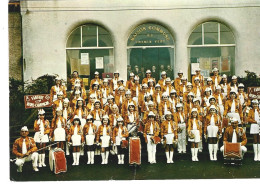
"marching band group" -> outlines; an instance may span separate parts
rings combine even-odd
[[[17,157],[16,163],[18,167],[17,171],[21,172],[23,163],[28,160],[33,160],[33,169],[38,172],[38,167],[45,167],[45,153],[46,145],[50,142],[57,142],[57,147],[65,150],[68,156],[70,146],[72,149],[73,165],[79,165],[79,159],[87,150],[87,164],[94,164],[95,155],[101,155],[103,164],[107,164],[110,151],[115,151],[118,158],[118,164],[124,164],[125,155],[128,147],[128,137],[134,137],[138,134],[147,143],[148,163],[156,163],[156,145],[161,142],[164,146],[167,163],[173,163],[174,146],[177,146],[178,153],[187,153],[186,143],[190,141],[192,161],[198,161],[198,152],[202,152],[204,140],[208,143],[209,156],[211,161],[216,161],[219,147],[219,139],[223,137],[223,142],[241,143],[241,150],[245,153],[247,140],[245,131],[240,125],[251,123],[250,132],[253,136],[254,161],[260,161],[260,144],[259,131],[260,119],[259,104],[257,99],[250,100],[242,83],[238,83],[235,75],[229,83],[226,75],[219,75],[219,69],[213,68],[213,75],[204,81],[204,77],[200,74],[200,69],[196,69],[196,74],[192,78],[192,82],[188,82],[182,71],[178,71],[178,77],[171,81],[164,70],[161,74],[161,79],[157,82],[151,75],[151,70],[146,70],[146,76],[141,82],[138,75],[130,73],[128,82],[121,79],[119,72],[115,72],[111,80],[99,78],[99,73],[95,71],[95,78],[90,81],[90,88],[88,96],[78,72],[74,71],[70,80],[71,90],[67,90],[58,76],[55,80],[55,85],[50,89],[53,111],[53,118],[50,123],[45,117],[45,112],[42,108],[38,112],[38,118],[34,124],[35,138],[28,137],[28,127],[21,128],[21,137],[14,142],[13,152]],[[228,125],[224,128],[225,119],[229,119]],[[219,149],[223,151],[223,146]]]

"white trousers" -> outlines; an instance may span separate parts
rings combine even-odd
[[[33,167],[37,167],[38,155],[38,154],[39,153],[35,152],[30,155],[26,157],[21,158],[17,158],[15,163],[19,168],[19,166],[23,166],[25,162],[33,161],[32,162]]]

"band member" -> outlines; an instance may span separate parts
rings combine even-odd
[[[200,121],[203,122],[203,120],[206,114],[204,109],[205,108],[201,107],[199,99],[195,98],[193,100],[193,108],[196,108],[198,112],[199,118]],[[190,109],[190,112],[187,114],[186,114],[189,118],[191,115],[191,110],[193,109]]]
[[[116,126],[117,122],[117,118],[120,116],[118,106],[115,104],[113,104],[112,107],[112,112],[109,116],[110,125],[112,128],[112,129]]]
[[[15,140],[14,144],[13,145],[13,149],[12,151],[15,156],[16,156],[16,160],[15,164],[17,165],[17,172],[22,172],[22,168],[25,162],[32,161],[33,169],[35,172],[39,171],[37,167],[38,155],[37,151],[37,147],[33,138],[29,137],[28,136],[29,132],[27,127],[25,125],[23,128],[22,126],[20,133],[21,137]]]
[[[191,112],[191,117],[188,121],[188,137],[189,135],[188,141],[192,142],[191,143],[191,147],[192,161],[199,161],[198,158],[198,152],[199,148],[198,147],[198,143],[201,142],[202,136],[202,125],[201,121],[200,121],[198,116],[198,112],[196,108],[193,108]]]
[[[184,112],[183,108],[183,104],[182,103],[178,103],[176,106],[176,113],[174,113],[174,121],[177,123],[178,127],[177,132],[178,130],[178,153],[186,153],[186,130],[187,130],[186,126],[187,116]]]
[[[211,161],[216,161],[217,159],[218,142],[218,138],[220,137],[222,132],[221,128],[221,124],[219,115],[217,114],[217,110],[215,106],[211,104],[209,113],[206,117],[204,129],[204,136],[205,138],[208,142],[208,147]]]
[[[86,119],[87,113],[86,109],[84,107],[83,100],[81,97],[77,99],[76,107],[73,114],[71,118],[71,121],[73,121],[75,116],[78,116],[79,120],[80,119],[82,127],[84,127],[85,123],[86,123]]]
[[[70,97],[70,101],[73,101],[71,100],[75,99],[76,95],[75,97],[75,92],[79,91],[80,93],[80,97],[84,99],[84,102],[87,98],[87,96],[86,91],[84,87],[81,87],[80,80],[75,80],[75,83],[74,88],[72,92]]]
[[[158,137],[159,135],[159,126],[157,122],[155,120],[155,114],[152,112],[151,111],[148,115],[148,120],[146,124],[145,125],[144,131],[143,135],[147,144],[148,158],[148,162],[152,164],[155,163],[156,163],[156,146],[155,137]]]
[[[110,86],[113,92],[114,91],[118,88],[119,73],[117,70],[115,73],[114,71],[113,78],[110,82]]]
[[[245,146],[247,142],[247,140],[245,132],[243,128],[239,127],[238,126],[239,120],[234,117],[232,118],[231,119],[231,126],[227,127],[225,130],[223,138],[223,142],[238,143],[242,144],[241,145],[242,157],[246,151],[247,153],[247,148]],[[221,152],[225,151],[224,150],[224,144],[220,149]]]
[[[72,120],[72,125],[69,130],[68,133],[68,142],[72,145],[73,151],[73,164],[71,165],[79,165],[80,153],[80,146],[84,144],[82,140],[83,131],[82,128],[80,118],[79,116],[75,115],[73,121]],[[72,142],[72,143],[69,142],[73,141]]]
[[[97,128],[95,124],[93,124],[94,120],[92,116],[90,115],[88,115],[87,118],[87,122],[83,128],[83,141],[85,140],[86,147],[87,149],[87,153],[88,159],[87,164],[94,164],[94,155],[95,147],[94,143],[97,132]]]
[[[178,90],[176,89],[179,96],[182,101],[183,99],[183,95],[186,91],[187,89],[186,84],[187,86],[187,78],[183,76],[181,79],[181,83],[178,87]]]
[[[98,100],[96,100],[94,104],[94,111],[93,109],[90,113],[90,116],[91,114],[94,120],[94,123],[97,127],[98,130],[100,125],[101,125],[101,121],[104,115],[104,111],[105,110],[101,109],[101,102]]]
[[[119,95],[120,95],[120,91],[121,87],[125,88],[123,89],[126,90],[126,88],[124,84],[124,80],[120,78],[118,80],[118,86],[115,90],[115,94],[114,92],[115,97]]]
[[[144,100],[144,96],[148,93],[148,86],[145,82],[145,84],[142,84],[142,89],[140,90],[142,90],[139,95],[138,100],[138,105],[139,109],[141,109],[143,105]]]
[[[194,93],[192,91],[193,87],[193,85],[189,82],[187,82],[186,86],[186,90],[183,94],[183,102],[186,102],[187,100],[188,94],[192,92],[192,93],[194,98]]]
[[[91,91],[90,89],[89,94],[94,94],[96,98],[96,99],[101,100],[102,98],[102,93],[100,89],[101,88],[101,84],[97,81],[94,81],[91,86]]]
[[[227,76],[226,74],[223,74],[222,79],[220,83],[221,88],[223,93],[224,98],[226,99],[226,98],[228,94],[229,87],[228,83]]]
[[[215,87],[213,83],[213,81],[211,77],[207,78],[206,84],[203,88],[204,91],[203,92],[205,97],[205,93],[206,89],[210,90],[210,95],[214,95],[213,94],[215,90]]]
[[[118,154],[117,152],[118,160],[118,164],[124,164],[124,157],[127,151],[127,139],[129,134],[127,129],[124,125],[124,121],[122,117],[120,115],[117,119],[117,124],[115,128],[113,130],[113,142],[117,147]]]
[[[146,77],[142,80],[142,84],[146,83],[147,84],[148,84],[148,80],[151,79],[153,80],[156,85],[156,82],[155,77],[154,79],[151,75],[151,71],[148,69],[146,72]]]
[[[260,130],[260,116],[259,118],[260,112],[258,104],[260,104],[259,103],[257,99],[253,99],[255,100],[252,100],[252,109],[250,109],[248,116],[248,122],[251,124],[250,129],[250,134],[254,135],[253,136],[253,143],[254,157],[254,161],[260,161]]]
[[[152,96],[154,94],[155,90],[155,81],[153,79],[149,79],[148,82],[148,94],[149,92]]]
[[[138,102],[139,93],[141,92],[141,87],[139,83],[139,78],[140,77],[136,76],[134,78],[134,84],[131,88],[131,91],[133,99],[136,103],[138,105],[139,105]]]
[[[212,94],[211,93],[211,89],[207,87],[204,92],[204,96],[202,101],[202,105],[204,108],[204,109],[210,106],[209,98],[210,98]]]
[[[131,91],[129,90],[127,90],[125,94],[125,98],[122,104],[121,113],[124,119],[127,114],[129,103],[133,103],[135,108],[133,109],[136,111],[138,111],[138,108],[136,102],[134,101],[133,100],[131,96]]]
[[[76,107],[77,99],[80,98],[80,94],[81,94],[79,90],[78,90],[76,91],[75,92],[75,97],[71,100],[70,105],[71,109],[74,111]]]
[[[118,89],[118,95],[115,96],[115,103],[118,105],[119,111],[120,114],[122,111],[122,107],[123,103],[125,100],[125,88],[122,86],[121,85]]]
[[[104,107],[104,110],[105,114],[109,116],[112,112],[112,107],[115,103],[115,100],[113,95],[108,95],[107,99],[107,103]]]
[[[217,106],[219,107],[221,118],[223,118],[224,108],[225,103],[224,103],[225,101],[224,96],[222,92],[221,86],[219,84],[216,88],[216,90],[214,96],[216,98]]]
[[[141,113],[143,113],[148,110],[150,110],[148,108],[148,104],[151,100],[153,103],[153,98],[151,94],[148,92],[149,93],[145,94],[144,99],[144,101],[141,107]],[[154,101],[154,105],[156,109],[156,104]]]
[[[58,108],[61,108],[62,110],[63,104],[63,92],[61,91],[59,92],[57,92],[57,99],[53,102],[52,106],[53,110],[53,116],[55,116],[56,112],[57,107]]]
[[[221,116],[219,115],[222,115],[220,113],[220,109],[217,104],[216,102],[216,98],[214,96],[210,96],[209,100],[210,106],[206,107],[205,110],[205,115],[208,115],[210,112],[210,108],[213,104],[215,106],[217,115]]]
[[[42,149],[43,150],[39,151],[39,157],[38,155],[39,162],[38,166],[41,167],[46,167],[45,160],[45,149],[46,145],[49,141],[49,137],[48,135],[50,132],[50,124],[48,120],[46,119],[45,118],[45,111],[42,109],[41,108],[38,112],[38,118],[34,123],[34,132],[35,130],[34,140],[36,143],[38,149]]]
[[[90,85],[90,90],[94,89],[93,88],[93,86],[92,85],[97,82],[99,86],[99,90],[101,88],[102,82],[102,81],[99,77],[99,73],[97,70],[94,74],[94,79],[91,80]]]
[[[159,112],[159,114],[162,120],[163,120],[164,116],[166,111],[171,111],[171,104],[168,98],[168,95],[165,91],[162,95],[162,99],[161,103],[158,108]]]
[[[62,110],[63,108],[62,112],[62,116],[67,120],[67,124],[69,119],[70,119],[73,112],[71,107],[70,107],[68,98],[65,98],[63,101],[63,105]]]
[[[199,86],[203,87],[204,85],[204,79],[203,74],[202,76],[200,72],[201,72],[200,68],[197,68],[195,71],[196,74],[193,76],[192,77],[192,83],[193,87],[194,87],[196,83],[195,80],[196,78],[198,80],[199,84]]]
[[[51,87],[50,94],[50,101],[53,102],[56,100],[57,100],[57,94],[58,92],[62,92],[64,97],[66,97],[66,90],[65,86],[62,85],[62,82],[60,77],[56,77],[55,80],[55,85]]]
[[[193,92],[191,92],[187,95],[187,99],[185,103],[184,101],[184,113],[186,114],[190,111],[192,110],[193,106],[193,102],[194,96]]]
[[[238,83],[238,96],[240,103],[242,107],[242,108],[249,105],[248,100],[248,95],[245,91],[244,93],[244,84],[240,83],[239,85]]]
[[[168,76],[168,78],[166,78],[165,82],[165,86],[162,86],[162,92],[166,92],[169,96],[171,91],[171,90],[175,88],[171,85],[171,80]]]
[[[181,70],[180,69],[177,75],[179,76],[175,79],[174,83],[175,91],[176,89],[178,93],[179,87],[181,84],[181,80],[183,76],[183,71]]]
[[[195,97],[199,99],[200,101],[201,104],[202,102],[203,88],[204,82],[203,80],[203,83],[200,83],[200,79],[199,77],[195,77],[194,79],[192,92],[194,93]]]
[[[213,76],[211,76],[213,83],[213,84],[215,88],[219,85],[221,80],[221,76],[219,74],[219,70],[216,68],[215,68],[211,71],[213,72]]]
[[[128,108],[127,115],[124,117],[125,121],[126,126],[127,124],[127,129],[129,133],[130,134],[132,135],[135,131],[137,127],[138,124],[139,126],[139,115],[137,111],[135,111],[135,104],[132,102],[130,102],[128,106]]]
[[[100,142],[101,144],[101,154],[102,160],[101,164],[108,164],[109,151],[110,141],[110,140],[112,136],[112,130],[109,124],[109,118],[106,114],[102,119],[102,125],[100,125],[100,126],[97,133],[96,141],[98,144],[98,146]]]
[[[86,108],[88,115],[90,112],[90,111],[94,110],[94,106],[96,99],[97,101],[95,94],[90,94],[89,99],[89,101],[86,107]]]
[[[157,107],[160,105],[162,96],[161,87],[161,85],[157,83],[155,86],[155,92],[153,96],[153,100],[156,104]]]
[[[237,92],[238,92],[238,87],[237,76],[233,75],[231,79],[231,81],[228,85],[228,97],[231,96],[229,95],[232,88]]]
[[[134,82],[134,77],[135,77],[134,73],[131,72],[129,75],[129,79],[126,83],[126,89],[131,90],[132,86],[133,88]]]
[[[176,111],[176,106],[178,102],[180,102],[179,98],[177,97],[177,93],[175,89],[172,89],[170,93],[169,102],[170,100],[171,106],[172,111],[170,112],[175,113]]]
[[[104,107],[107,103],[107,99],[110,94],[113,94],[112,91],[108,85],[108,80],[106,77],[103,81],[103,84],[101,88],[102,100],[103,105]]]
[[[177,124],[173,121],[173,116],[171,112],[167,111],[165,115],[165,119],[166,119],[161,125],[161,136],[162,142],[164,139],[165,145],[165,151],[167,162],[168,163],[174,163],[173,158],[174,151],[173,144],[173,143],[177,144],[178,140],[177,128],[178,128]]]
[[[82,86],[83,88],[83,80],[80,78],[79,77],[78,71],[73,71],[72,76],[71,80],[70,78],[71,90],[74,90],[75,83],[78,79],[79,80],[81,88]]]
[[[56,110],[56,114],[52,120],[51,125],[51,129],[49,137],[50,137],[52,141],[58,142],[57,145],[57,147],[63,149],[64,151],[64,144],[66,140],[67,129],[67,125],[66,121],[68,121],[63,117],[62,116],[62,110],[61,108],[57,108]]]
[[[167,75],[165,71],[162,71],[161,75],[161,79],[158,81],[158,85],[159,83],[161,87],[164,87],[166,83],[166,81]]]
[[[242,123],[243,119],[242,106],[240,104],[239,100],[237,100],[237,94],[236,90],[232,88],[230,92],[230,99],[225,102],[225,104],[224,117],[228,117],[230,118],[234,117],[239,121],[237,122]]]

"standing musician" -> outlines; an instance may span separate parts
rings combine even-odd
[[[116,95],[115,96],[115,104],[117,104],[119,109],[119,113],[122,113],[122,106],[125,100],[125,88],[122,86],[121,85],[118,89],[118,93],[120,94]]]
[[[155,86],[155,93],[153,95],[153,100],[156,104],[157,107],[160,105],[162,96],[161,87],[161,85],[157,83]]]
[[[176,89],[179,96],[182,101],[183,99],[183,95],[186,91],[187,89],[186,84],[187,86],[187,78],[183,76],[181,79],[181,83],[178,87],[178,89]]]
[[[206,89],[210,90],[210,95],[214,95],[213,94],[215,90],[215,89],[212,78],[210,76],[208,79],[207,77],[206,85],[204,85],[203,90],[204,95],[205,97],[205,93]]]
[[[118,154],[117,152],[118,160],[118,164],[124,164],[124,157],[127,151],[127,147],[128,143],[127,139],[129,135],[127,128],[124,125],[124,121],[122,117],[120,115],[117,119],[117,124],[115,128],[113,130],[113,142],[117,147]]]
[[[69,119],[70,119],[73,112],[71,107],[70,107],[68,98],[65,98],[63,101],[63,105],[62,110],[63,108],[62,112],[62,116],[67,120],[67,123]]]
[[[187,134],[186,136],[187,128],[187,124],[186,126],[187,120],[187,116],[184,112],[183,108],[183,104],[181,103],[177,103],[176,108],[176,113],[174,113],[174,120],[178,125],[178,130],[177,128],[178,134],[178,153],[186,153],[186,140]]]
[[[204,79],[203,74],[202,76],[200,72],[201,72],[200,68],[197,68],[195,71],[196,74],[193,76],[192,77],[192,81],[193,87],[194,87],[196,83],[195,80],[196,78],[198,80],[199,84],[199,86],[203,87],[204,83]]]
[[[175,88],[171,85],[171,79],[168,77],[167,79],[166,77],[165,84],[166,85],[162,86],[162,92],[166,92],[169,96],[171,91],[172,90]]]
[[[155,77],[154,79],[151,75],[151,70],[148,69],[146,72],[146,77],[142,80],[142,84],[146,83],[147,85],[150,78],[151,79],[152,79],[156,85],[156,82]]]
[[[102,82],[102,81],[99,77],[99,73],[97,70],[94,74],[94,79],[91,80],[90,85],[90,92],[93,88],[93,86],[92,85],[97,82],[99,86],[99,90],[101,88]]]
[[[219,84],[216,88],[215,94],[213,95],[216,99],[217,106],[218,106],[220,111],[219,111],[222,119],[223,117],[224,109],[225,101],[224,94],[223,96],[222,90],[220,85]]]
[[[34,140],[36,143],[38,149],[42,149],[39,153],[38,160],[39,158],[39,162],[38,166],[41,167],[46,167],[45,160],[45,149],[46,145],[49,141],[49,137],[48,135],[50,132],[50,124],[48,120],[46,119],[45,118],[45,111],[42,109],[41,108],[38,112],[38,118],[34,123],[34,132],[35,130]]]
[[[90,116],[91,114],[94,120],[94,124],[98,127],[96,128],[99,129],[99,127],[102,123],[101,122],[102,119],[105,114],[103,109],[101,107],[101,102],[98,100],[96,100],[94,104],[94,110],[90,111]]]
[[[211,104],[210,108],[209,113],[206,117],[204,129],[204,134],[205,140],[209,141],[208,142],[208,146],[210,158],[211,161],[216,161],[217,159],[218,142],[218,138],[221,137],[222,133],[221,126],[221,121],[219,115],[217,114],[217,110],[215,106]]]
[[[109,95],[114,93],[112,91],[108,84],[108,80],[106,77],[103,81],[103,84],[101,88],[102,100],[103,106],[107,105],[107,100]]]
[[[172,89],[170,93],[169,102],[170,100],[171,106],[172,111],[170,112],[175,113],[176,111],[176,106],[178,102],[180,102],[179,98],[177,97],[177,93],[175,89]]]
[[[112,130],[109,124],[109,118],[106,114],[102,119],[102,125],[100,125],[100,126],[97,133],[96,141],[97,145],[100,145],[99,143],[101,143],[101,153],[102,160],[101,164],[108,164],[109,151],[110,141],[110,140],[112,136]]]
[[[138,107],[139,104],[138,103],[138,98],[141,91],[141,87],[139,83],[139,78],[140,77],[136,76],[134,78],[134,84],[131,88],[131,93],[133,94],[131,94],[133,98],[133,99],[136,103]]]
[[[56,112],[57,107],[58,108],[61,108],[62,110],[63,104],[63,92],[61,91],[59,92],[57,92],[57,99],[53,102],[52,106],[53,110],[53,116],[55,116]]]
[[[95,107],[94,106],[95,102],[97,99],[95,95],[96,94],[90,94],[89,99],[89,101],[86,107],[87,112],[89,115],[90,111],[94,110]]]
[[[71,117],[71,121],[73,121],[75,116],[78,116],[79,120],[80,119],[82,127],[84,127],[84,126],[86,122],[87,111],[86,110],[84,107],[83,99],[81,98],[82,97],[78,98],[76,103],[76,107],[72,116]]]
[[[244,90],[244,84],[240,83],[239,85],[238,83],[238,96],[240,103],[242,107],[243,109],[244,107],[249,105],[248,95]]]
[[[165,151],[167,162],[168,163],[174,163],[173,158],[174,150],[173,143],[177,144],[178,140],[177,128],[178,128],[177,124],[173,121],[173,116],[171,112],[169,111],[167,111],[165,115],[165,119],[166,119],[161,125],[161,138],[163,143],[164,141],[165,145]]]
[[[223,94],[224,98],[226,99],[226,98],[228,94],[229,86],[227,78],[227,75],[225,74],[222,75],[222,79],[220,83],[220,84]]]
[[[61,78],[57,76],[55,79],[55,85],[51,87],[50,94],[50,101],[53,102],[56,100],[57,100],[57,94],[58,92],[62,92],[64,97],[66,97],[66,87],[62,85],[62,83]]]
[[[137,111],[135,111],[135,104],[132,102],[130,102],[128,106],[127,116],[126,114],[124,117],[125,121],[124,119],[126,126],[127,124],[127,129],[129,133],[130,134],[132,135],[136,130],[137,129],[137,125],[139,125],[139,115]]]
[[[236,92],[237,94],[238,90],[238,87],[237,76],[233,75],[231,79],[231,81],[228,85],[228,94],[227,94],[229,98],[230,94],[231,89],[234,89]]]
[[[131,95],[131,91],[129,90],[127,90],[125,94],[125,99],[122,104],[121,113],[124,119],[127,114],[129,103],[133,103],[134,105],[134,110],[137,111],[138,111],[138,108],[136,102],[132,99]]]
[[[17,172],[22,172],[22,168],[25,162],[32,161],[33,170],[36,172],[39,171],[37,167],[38,155],[37,151],[37,147],[33,138],[29,137],[28,136],[29,132],[27,127],[25,125],[23,128],[22,126],[20,133],[21,137],[15,140],[14,144],[13,145],[13,149],[12,151],[15,156],[16,156],[16,160],[15,164],[17,165]]]
[[[250,134],[253,135],[253,143],[254,157],[254,161],[260,161],[260,115],[259,117],[260,113],[259,107],[258,105],[259,103],[257,99],[253,99],[252,102],[252,107],[249,112],[248,117],[248,121],[251,125],[250,126]]]
[[[149,79],[148,82],[148,94],[149,92],[152,96],[154,94],[155,90],[155,81],[153,79]]]
[[[72,126],[70,128],[68,132],[68,136],[67,138],[69,145],[72,145],[73,151],[73,164],[71,165],[79,165],[80,153],[80,146],[83,145],[84,147],[84,143],[82,138],[83,132],[81,124],[80,117],[76,115],[75,115],[72,122]]]
[[[163,120],[164,116],[166,112],[167,111],[171,111],[171,104],[168,98],[169,98],[167,93],[165,91],[162,95],[162,99],[161,103],[158,107],[159,114],[162,120]]]
[[[135,74],[131,72],[129,75],[129,79],[126,83],[126,89],[131,90],[131,88],[132,88],[134,84],[134,80]]]
[[[180,70],[179,69],[178,76],[175,80],[174,82],[174,86],[178,93],[179,87],[181,84],[181,80],[183,76],[183,72],[184,71]]]
[[[74,90],[75,82],[78,81],[79,81],[81,87],[83,87],[83,80],[80,78],[79,77],[78,71],[73,71],[72,76],[71,80],[70,78],[71,90]]]
[[[115,104],[115,100],[113,95],[108,95],[107,100],[107,104],[103,107],[104,109],[105,114],[109,116],[112,112],[112,106]]]
[[[203,83],[200,83],[200,79],[199,77],[195,77],[194,79],[192,92],[194,93],[195,97],[199,99],[201,104],[202,101],[203,90],[204,80]]]
[[[62,116],[62,110],[61,108],[57,108],[56,110],[56,114],[52,120],[51,125],[51,129],[50,134],[49,136],[51,141],[59,142],[57,143],[57,147],[63,149],[64,151],[64,144],[66,140],[67,128],[67,120],[63,117]]]
[[[88,159],[87,164],[94,164],[94,155],[95,147],[94,143],[97,131],[97,128],[95,124],[93,124],[94,120],[92,116],[90,115],[88,115],[87,118],[87,122],[83,128],[83,141],[85,140],[86,147],[87,149],[87,153]]]
[[[199,119],[198,112],[196,108],[193,108],[191,112],[191,116],[188,121],[188,137],[189,135],[188,141],[192,142],[191,143],[191,147],[192,161],[199,161],[198,158],[198,152],[199,148],[198,147],[198,143],[201,142],[202,138],[202,124],[200,120]]]
[[[213,83],[215,89],[218,85],[219,85],[222,78],[221,77],[219,74],[219,72],[218,68],[215,68],[211,71],[213,72],[213,76],[211,76]]]
[[[158,83],[161,87],[165,86],[166,82],[167,75],[165,71],[162,71],[161,76],[161,78],[158,82]]]
[[[118,88],[119,73],[118,71],[117,71],[113,73],[113,78],[110,82],[110,86],[113,92]]]
[[[151,164],[156,163],[156,146],[157,142],[155,137],[157,137],[158,139],[160,129],[158,124],[155,120],[155,114],[152,112],[151,111],[148,115],[148,120],[146,124],[145,125],[144,131],[143,135],[147,144],[148,158],[148,162]]]

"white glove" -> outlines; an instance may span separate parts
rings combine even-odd
[[[68,146],[71,146],[72,144],[72,142],[68,142]]]
[[[161,139],[161,143],[165,142],[163,141],[165,140]]]
[[[82,148],[83,146],[84,148],[85,142],[82,142],[81,146],[82,144]]]

